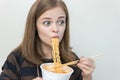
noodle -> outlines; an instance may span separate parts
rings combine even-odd
[[[55,72],[60,72],[58,73],[63,72],[61,67],[55,67],[57,66],[61,66],[61,63],[59,51],[59,42],[58,38],[52,38],[52,48],[53,48],[52,52],[54,64],[55,68]]]

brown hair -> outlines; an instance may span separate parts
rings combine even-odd
[[[24,37],[22,42],[18,48],[15,50],[21,50],[22,55],[29,61],[35,64],[39,64],[43,62],[42,61],[44,57],[43,52],[41,46],[41,42],[38,35],[36,25],[36,21],[39,17],[40,16],[46,11],[52,8],[59,6],[63,9],[66,15],[66,30],[65,30],[63,38],[61,42],[60,43],[60,52],[61,60],[63,60],[65,62],[71,61],[75,59],[76,57],[71,51],[69,45],[70,47],[69,42],[69,16],[67,8],[65,4],[62,0],[36,0],[36,1],[32,6],[30,10],[27,18],[25,32]]]

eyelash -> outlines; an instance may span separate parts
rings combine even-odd
[[[63,26],[65,23],[65,21],[64,20],[60,20],[55,23],[59,26]],[[44,20],[43,25],[48,26],[50,26],[52,22],[50,21],[45,21]]]
[[[59,26],[61,26],[65,24],[65,21],[63,20],[61,20],[57,22]]]
[[[45,21],[44,20],[43,25],[48,26],[53,22],[49,21]]]

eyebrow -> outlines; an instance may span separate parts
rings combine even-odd
[[[65,18],[65,16],[62,16],[58,17],[58,19],[63,18]],[[52,19],[48,17],[46,17],[41,20],[48,19]]]
[[[65,18],[65,16],[59,16],[61,17],[57,17],[60,18]]]

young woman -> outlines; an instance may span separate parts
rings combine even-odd
[[[79,62],[75,65],[71,66],[74,70],[74,73],[71,75],[70,80],[92,80],[92,72],[93,72],[95,68],[95,64],[93,60],[89,58],[82,57],[80,58],[74,53],[72,51],[70,47],[69,40],[69,16],[67,8],[65,4],[62,0],[36,0],[34,4],[32,6],[30,10],[27,18],[25,32],[23,40],[19,46],[9,54],[2,68],[2,71],[0,75],[0,80],[30,80],[35,79],[42,80],[42,76],[40,67],[39,66],[43,63],[49,62],[53,62],[52,55],[52,51],[51,40],[54,36],[55,37],[59,39],[60,55],[62,63],[66,63],[74,60],[78,60],[79,58]]]

